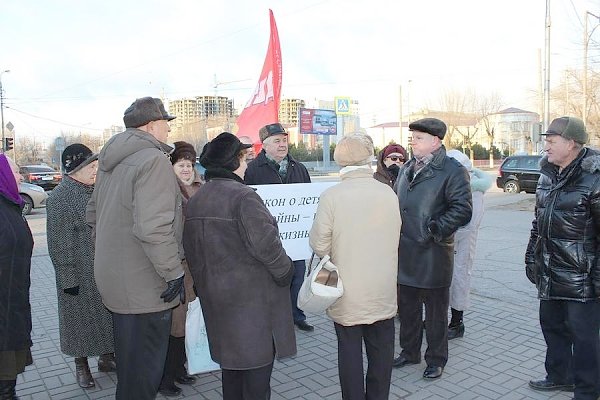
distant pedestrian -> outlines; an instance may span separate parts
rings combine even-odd
[[[443,121],[433,118],[426,118],[411,123],[413,157],[402,169],[395,186],[399,199],[402,228],[399,250],[401,257],[398,264],[398,308],[400,320],[400,330],[399,339],[402,352],[394,361],[394,367],[420,363],[423,332],[422,314],[424,304],[427,347],[425,354],[427,366],[423,374],[425,379],[435,379],[441,377],[448,358],[448,323],[449,289],[451,284],[454,259],[453,241],[455,232],[470,221],[472,214],[472,203],[468,172],[459,162],[447,156],[442,141],[446,132],[446,126]]]
[[[92,238],[92,229],[87,225],[85,217],[87,203],[92,196],[97,169],[97,156],[84,144],[73,144],[66,147],[62,154],[62,164],[65,175],[62,181],[50,194],[47,201],[47,233],[48,251],[55,270],[57,290],[60,340],[62,352],[75,358],[76,376],[78,384],[83,388],[90,388],[96,386],[88,365],[88,357],[99,356],[98,370],[104,372],[116,372],[116,366],[114,354],[113,327],[111,314],[103,304],[94,279],[94,242]]]
[[[260,139],[264,147],[255,160],[250,163],[246,172],[245,179],[246,184],[251,185],[276,184],[307,183],[311,182],[310,176],[305,166],[289,155],[288,140],[288,133],[280,123],[274,123],[262,127],[259,132]],[[306,322],[306,315],[297,305],[298,293],[303,282],[306,268],[305,260],[294,260],[294,275],[290,289],[294,320],[294,324],[302,331],[310,332],[314,330],[313,326]]]
[[[463,320],[463,313],[470,305],[470,296],[471,278],[476,250],[477,238],[484,211],[483,194],[492,186],[493,180],[489,174],[473,167],[470,159],[464,153],[454,149],[447,152],[447,156],[456,159],[466,168],[469,173],[473,207],[472,217],[470,222],[456,231],[454,238],[454,264],[452,282],[450,288],[449,302],[451,310],[451,320],[448,327],[448,340],[464,336],[465,328]]]
[[[237,137],[224,131],[205,146],[199,160],[206,168],[206,182],[190,200],[187,205],[184,235],[184,244],[187,258],[204,314],[211,356],[222,368],[223,400],[270,399],[270,382],[274,359],[291,356],[297,353],[289,291],[289,287],[293,274],[293,266],[280,241],[276,221],[253,189],[245,185],[243,179],[247,167],[244,151],[248,145],[242,144]]]
[[[310,233],[310,245],[319,257],[330,255],[332,261],[338,268],[344,287],[344,295],[327,310],[328,316],[333,319],[338,342],[338,368],[343,400],[388,400],[394,351],[394,317],[397,311],[396,285],[398,262],[398,248],[401,224],[397,198],[393,191],[373,179],[370,164],[373,158],[373,144],[369,136],[362,134],[345,135],[338,143],[334,153],[334,161],[343,168],[339,171],[342,182],[326,190],[321,194],[317,211]],[[362,347],[364,341],[368,364],[365,383]]]
[[[553,120],[545,133],[545,155],[540,162],[541,174],[537,185],[535,215],[525,257],[526,273],[529,280],[537,286],[540,302],[539,315],[541,328],[547,345],[545,364],[546,378],[529,381],[530,388],[541,391],[574,391],[574,400],[596,400],[600,395],[600,281],[599,251],[600,247],[600,153],[585,146],[589,138],[582,120],[574,117],[561,117]]]
[[[166,396],[179,396],[183,390],[174,383],[190,385],[196,381],[195,377],[188,374],[185,365],[186,360],[185,345],[185,326],[188,303],[196,298],[193,288],[194,284],[186,261],[184,259],[182,266],[184,270],[185,302],[176,306],[173,310],[171,329],[167,354],[163,375],[159,389],[159,393]],[[182,141],[174,142],[175,149],[170,156],[183,199],[183,215],[185,216],[187,202],[197,191],[202,183],[199,173],[195,170],[194,165],[196,161],[196,152],[192,144]]]
[[[398,144],[389,144],[380,151],[377,157],[377,169],[374,174],[374,178],[388,185],[393,188],[395,182],[401,167],[408,161],[408,154],[404,147]]]
[[[18,184],[23,179],[16,164],[4,154],[0,154],[0,399],[18,399],[15,390],[17,375],[23,372],[26,366],[33,363],[30,349],[32,345],[31,336],[32,322],[30,301],[30,270],[33,245],[33,237],[26,221],[22,214],[24,203],[18,192]]]
[[[155,399],[161,379],[168,347],[172,311],[184,298],[183,248],[181,244],[182,224],[182,203],[181,194],[173,168],[168,155],[173,149],[165,143],[170,132],[169,121],[175,118],[167,113],[161,99],[145,97],[136,100],[125,110],[123,120],[127,130],[112,137],[105,145],[99,155],[98,173],[93,194],[87,209],[87,220],[95,229],[96,244],[94,266],[95,279],[104,304],[112,312],[118,382],[116,392],[117,400],[134,399],[138,400]]]

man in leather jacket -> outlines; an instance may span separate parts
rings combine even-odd
[[[527,278],[538,288],[540,325],[547,345],[545,365],[547,376],[543,379],[529,381],[529,387],[542,391],[562,390],[575,392],[575,399],[597,399],[600,393],[600,265],[600,153],[583,146],[589,140],[583,122],[575,117],[561,117],[552,121],[545,134],[545,157],[540,161],[541,173],[536,192],[536,210],[525,258]]]
[[[428,347],[425,353],[426,368],[422,377],[429,379],[440,378],[448,358],[448,326],[449,288],[452,280],[454,257],[454,233],[470,221],[472,214],[472,202],[468,171],[456,160],[447,156],[442,140],[446,132],[446,124],[432,117],[412,122],[408,128],[413,132],[412,145],[414,158],[402,167],[395,184],[395,190],[398,195],[402,222],[399,250],[398,281],[398,310],[400,318],[400,345],[403,351],[394,361],[394,367],[420,363],[423,332],[422,309],[425,304],[425,315],[426,335]]]

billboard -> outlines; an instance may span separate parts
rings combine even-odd
[[[300,134],[334,135],[337,135],[337,117],[334,110],[299,108]]]

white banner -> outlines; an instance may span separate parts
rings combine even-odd
[[[288,256],[293,260],[304,260],[309,259],[312,253],[308,238],[321,193],[326,189],[339,182],[319,182],[317,183],[279,184],[253,186],[273,216],[277,220],[280,238]]]

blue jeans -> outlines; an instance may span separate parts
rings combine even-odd
[[[293,261],[294,267],[294,274],[292,280],[290,289],[293,315],[294,323],[296,323],[307,320],[305,314],[302,310],[297,307],[298,294],[304,279],[306,268],[306,264],[304,260],[297,261]]]

